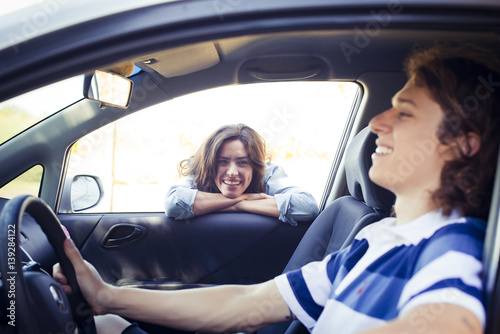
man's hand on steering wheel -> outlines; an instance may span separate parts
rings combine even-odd
[[[91,306],[96,315],[106,314],[107,312],[104,306],[109,299],[113,289],[110,285],[106,284],[102,279],[95,268],[89,263],[85,261],[71,239],[67,239],[64,243],[64,250],[66,255],[73,265],[80,289],[84,297]],[[67,294],[71,294],[72,290],[65,275],[64,274],[59,263],[56,263],[53,268],[53,278],[60,283],[63,289]]]

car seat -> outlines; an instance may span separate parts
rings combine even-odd
[[[371,163],[371,156],[375,149],[375,136],[368,127],[358,133],[352,141],[347,150],[345,158],[345,167],[347,184],[350,195],[341,197],[335,200],[324,209],[307,230],[283,272],[287,272],[301,267],[309,262],[321,260],[327,255],[349,245],[360,229],[389,215],[395,199],[394,194],[370,181],[368,174]],[[258,334],[290,333],[308,333],[307,329],[296,321],[277,324],[259,330]]]

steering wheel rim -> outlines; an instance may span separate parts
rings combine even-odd
[[[60,222],[50,207],[39,198],[29,195],[24,195],[13,198],[6,203],[0,215],[0,261],[4,290],[14,292],[15,300],[14,299],[16,316],[19,320],[19,332],[33,333],[41,331],[36,320],[37,311],[30,302],[30,294],[25,278],[21,261],[20,232],[24,213],[29,213],[33,219],[37,222],[53,247],[62,269],[73,292],[67,296],[72,319],[81,333],[88,334],[96,334],[96,329],[92,309],[82,295],[78,285],[74,269],[70,261],[64,253],[63,242],[67,238]],[[60,285],[50,277],[53,282],[50,283],[51,289]],[[44,279],[47,279],[47,275],[43,275]],[[8,303],[12,303],[12,298]]]

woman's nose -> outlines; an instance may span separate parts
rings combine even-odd
[[[390,120],[391,118],[391,110],[393,109],[389,109],[375,116],[370,120],[369,125],[370,128],[372,132],[378,135],[383,134],[385,134],[391,131],[392,127]]]
[[[227,172],[228,176],[236,176],[238,175],[238,171],[237,167],[235,163],[230,163],[229,167]]]

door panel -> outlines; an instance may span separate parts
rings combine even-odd
[[[281,273],[310,223],[300,223],[298,227],[293,227],[274,218],[246,213],[214,213],[182,221],[177,221],[160,213],[153,214],[111,214],[86,216],[86,222],[82,223],[82,215],[61,215],[61,220],[71,234],[78,235],[79,245],[83,256],[96,267],[106,281],[116,284],[151,285],[173,282],[183,284],[209,284],[252,283],[265,281]],[[90,234],[86,239],[81,233],[86,229],[81,226],[85,225]]]

